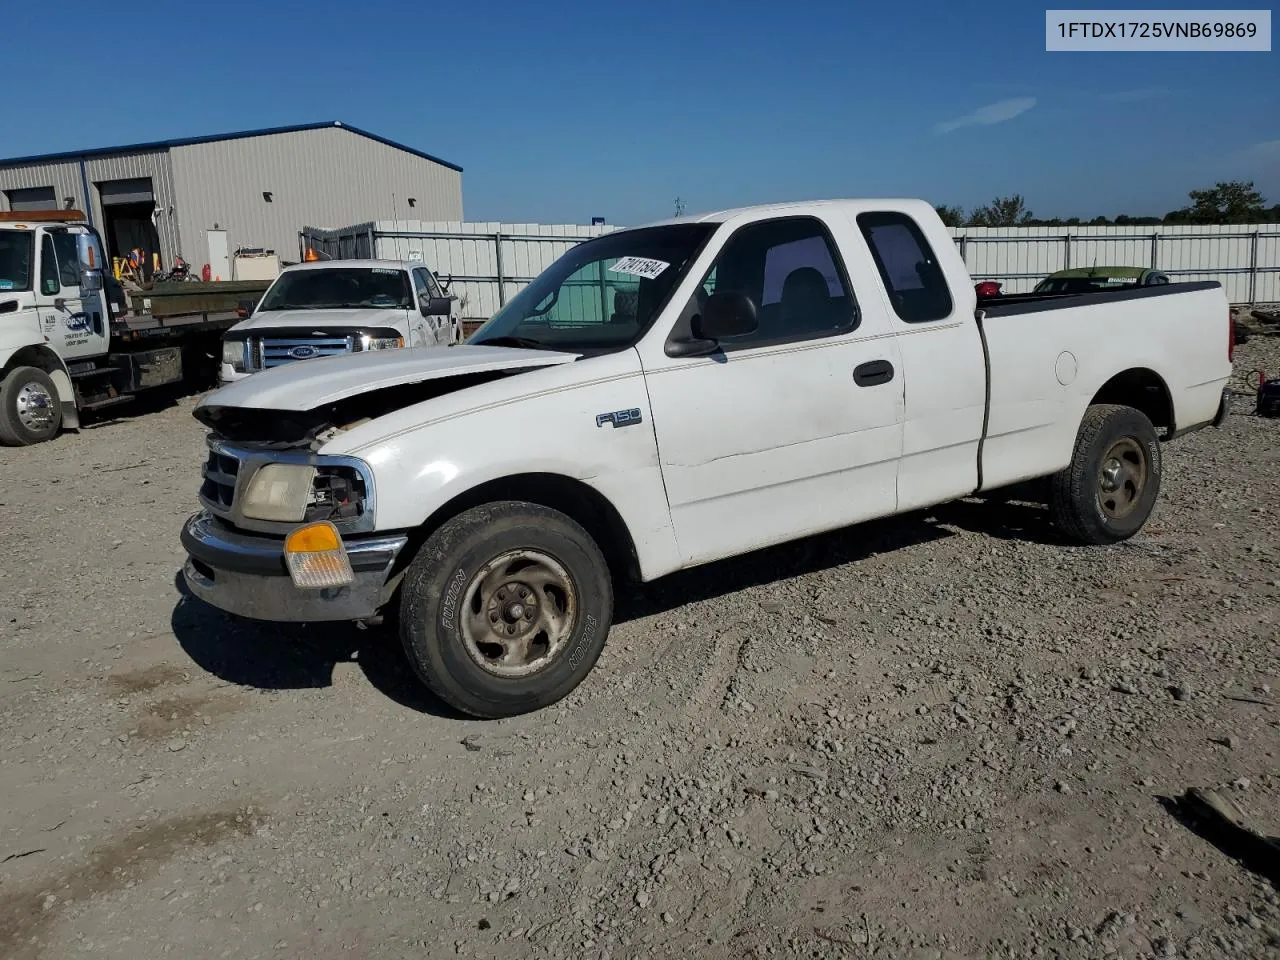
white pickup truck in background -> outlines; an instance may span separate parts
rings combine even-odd
[[[456,298],[449,297],[432,271],[420,262],[368,260],[306,262],[285,268],[267,290],[251,315],[224,333],[220,382],[226,384],[260,371],[300,360],[362,352],[410,347],[448,346],[461,341],[461,317]]]
[[[479,717],[509,716],[551,704],[575,689],[595,664],[611,626],[615,577],[646,580],[785,541],[1044,477],[1062,533],[1079,543],[1111,544],[1135,535],[1151,513],[1161,484],[1161,442],[1225,418],[1233,346],[1228,301],[1219,283],[1203,282],[1067,296],[1024,295],[980,303],[956,247],[930,204],[913,200],[848,200],[755,207],[622,230],[574,246],[461,346],[450,350],[360,354],[275,369],[212,393],[194,413],[211,431],[199,511],[184,525],[185,579],[194,594],[235,615],[278,621],[396,618],[407,655],[421,679],[449,704]]]

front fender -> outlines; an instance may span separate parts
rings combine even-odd
[[[373,470],[377,502],[376,530],[397,530],[418,527],[449,501],[483,484],[519,475],[548,474],[563,476],[592,487],[614,506],[633,540],[642,577],[647,580],[678,569],[680,562],[662,480],[647,393],[637,354],[631,350],[524,373],[419,405],[413,417],[407,409],[381,418],[383,437],[357,446],[341,443],[342,451],[363,458]],[[470,408],[443,415],[450,405],[456,408],[466,394]],[[451,400],[455,403],[436,407],[436,417],[428,416],[435,403]],[[357,430],[374,430],[378,420]],[[337,452],[336,445],[327,445],[322,452]]]

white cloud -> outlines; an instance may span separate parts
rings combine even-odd
[[[964,127],[992,125],[1002,123],[1017,117],[1034,107],[1037,101],[1034,97],[1020,97],[1000,101],[983,106],[964,116],[935,124],[934,128],[935,134],[945,134]]]
[[[1280,161],[1280,138],[1255,144],[1245,149],[1242,154],[1246,158],[1258,161]]]

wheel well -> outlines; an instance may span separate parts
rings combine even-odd
[[[3,369],[5,374],[17,367],[28,366],[38,368],[51,375],[58,373],[65,373],[65,369],[61,361],[55,352],[46,347],[38,345],[29,345],[14,352],[5,364]]]
[[[1134,368],[1118,374],[1107,381],[1093,397],[1091,404],[1117,404],[1131,407],[1143,412],[1162,435],[1162,439],[1168,439],[1173,433],[1175,428],[1173,407],[1170,393],[1163,379],[1152,370],[1144,368]]]
[[[422,543],[446,522],[466,510],[485,503],[503,500],[525,501],[556,510],[580,524],[597,543],[605,557],[614,580],[639,579],[639,565],[634,542],[624,521],[612,503],[596,489],[580,481],[559,474],[531,473],[510,476],[483,483],[460,494],[436,510],[412,535],[401,556],[406,564],[414,555]]]

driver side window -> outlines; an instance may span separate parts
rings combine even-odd
[[[797,217],[750,224],[738,230],[725,244],[677,324],[677,333],[715,292],[728,291],[744,294],[756,304],[758,327],[753,333],[721,341],[725,350],[789,343],[847,333],[858,327],[859,317],[856,301],[833,243],[821,221],[813,217]]]
[[[424,270],[420,269],[414,269],[412,273],[415,301],[418,301],[424,293],[433,296],[428,285]]]
[[[44,233],[41,248],[40,281],[41,293],[51,296],[58,294],[61,288],[59,268],[53,241],[50,235]]]

